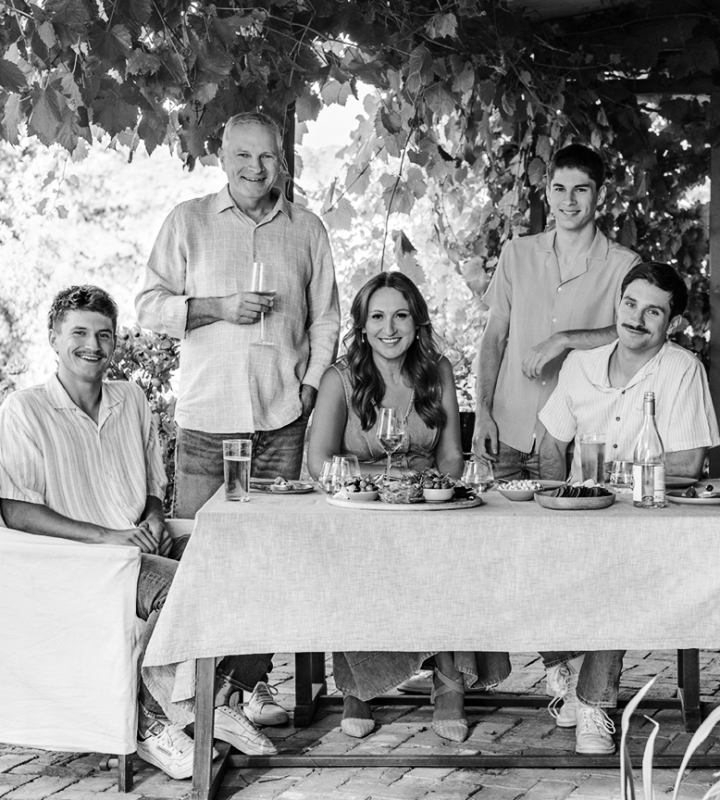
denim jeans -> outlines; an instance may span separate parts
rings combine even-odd
[[[498,460],[493,465],[493,472],[496,479],[518,480],[531,479],[537,480],[540,478],[538,448],[534,445],[532,451],[528,453],[517,450],[500,441],[498,451]]]
[[[623,658],[625,651],[586,651],[580,672],[577,687],[578,698],[584,703],[591,706],[613,708],[617,705],[618,690]],[[559,652],[551,651],[539,652],[547,669],[581,655],[583,651]]]
[[[147,622],[142,635],[138,671],[139,700],[141,712],[147,719],[166,719],[166,715],[143,681],[140,672],[146,648],[163,607],[180,558],[190,537],[186,536],[173,540],[173,548],[168,558],[154,555],[142,554],[140,572],[137,585],[136,612],[138,617]],[[220,681],[231,684],[238,689],[251,690],[259,680],[265,679],[271,666],[272,654],[263,655],[227,656],[219,663],[216,674]]]
[[[173,502],[173,517],[192,519],[201,506],[214,494],[224,481],[222,443],[223,439],[252,439],[251,475],[258,478],[273,478],[281,476],[288,480],[297,480],[300,475],[308,417],[303,415],[293,422],[277,430],[267,431],[223,433],[212,433],[178,428],[175,455],[175,484]]]
[[[333,675],[337,688],[345,695],[350,695],[366,701],[385,693],[415,674],[425,661],[433,656],[434,652],[394,652],[365,651],[361,652],[333,652]],[[495,686],[507,678],[511,671],[509,656],[503,652],[458,652],[453,653],[455,666],[463,675],[465,684],[469,687],[474,686],[480,688]]]

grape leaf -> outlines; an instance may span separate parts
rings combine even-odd
[[[54,143],[56,133],[61,121],[61,115],[59,97],[56,91],[51,86],[44,89],[36,86],[32,92],[32,111],[29,121],[29,131],[38,137],[43,144],[50,145]]]
[[[51,22],[46,21],[37,26],[37,33],[42,41],[48,49],[52,48],[57,42],[57,38],[55,34],[54,27]]]
[[[3,125],[7,140],[12,144],[17,144],[19,140],[19,127],[22,120],[21,99],[20,95],[12,93],[8,96],[4,107],[3,118]]]
[[[11,92],[19,92],[27,88],[27,83],[24,75],[22,71],[17,65],[6,59],[0,59],[0,84]]]
[[[304,93],[300,96],[296,102],[296,118],[298,122],[302,122],[316,120],[323,105],[322,101],[317,96],[313,91],[308,87]]]
[[[113,136],[127,129],[133,129],[137,123],[138,110],[135,106],[131,106],[114,93],[109,93],[103,97],[98,99],[93,107],[94,113],[94,122],[99,125],[109,134]]]
[[[429,36],[434,39],[446,37],[455,37],[457,30],[457,19],[453,13],[436,13],[426,25],[425,28]]]
[[[414,95],[421,87],[427,84],[432,78],[432,57],[427,47],[423,44],[414,49],[411,54],[408,64],[408,74],[406,80],[406,87],[407,91]]]

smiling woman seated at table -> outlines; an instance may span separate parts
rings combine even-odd
[[[310,436],[308,459],[310,473],[317,477],[324,461],[341,452],[357,455],[364,475],[382,472],[385,455],[376,435],[379,407],[400,409],[407,421],[408,437],[399,454],[401,467],[418,471],[431,466],[458,479],[463,471],[458,405],[451,363],[439,352],[425,300],[414,283],[401,272],[383,272],[370,279],[360,290],[351,305],[352,328],[344,340],[347,353],[326,371],[321,381]],[[434,658],[434,703],[433,730],[443,738],[462,742],[469,732],[464,714],[464,686],[493,686],[505,678],[510,670],[507,655],[464,652],[349,652],[333,654],[335,683],[344,695],[342,730],[352,737],[363,738],[375,728],[368,701],[412,676],[427,659]],[[402,474],[402,468],[394,467],[392,474]]]

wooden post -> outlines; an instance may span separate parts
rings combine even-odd
[[[711,192],[709,220],[710,252],[709,262],[710,266],[709,296],[710,312],[710,330],[709,353],[710,357],[709,374],[710,391],[716,412],[720,411],[720,143],[716,138],[711,150],[711,164],[710,168]],[[716,130],[720,122],[720,92],[712,92],[710,104],[710,130]],[[720,446],[710,450],[710,476],[715,477],[720,475]]]
[[[288,172],[288,177],[286,182],[285,191],[288,200],[292,202],[294,197],[295,157],[294,145],[295,147],[295,103],[293,102],[287,107],[285,117],[283,140],[283,148],[285,160]]]

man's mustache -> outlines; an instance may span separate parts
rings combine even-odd
[[[629,330],[647,334],[649,331],[643,326],[633,326],[623,322],[622,326]]]

